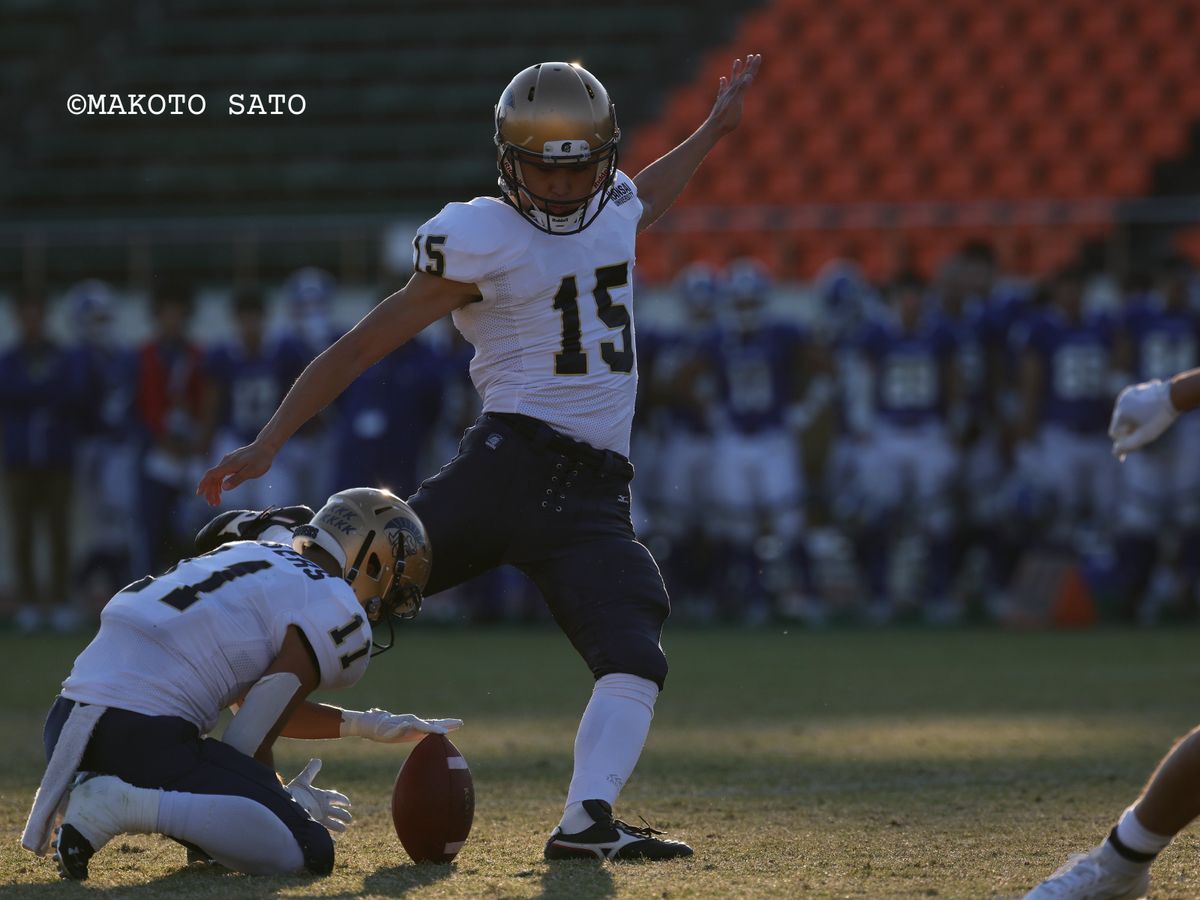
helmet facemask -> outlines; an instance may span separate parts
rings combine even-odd
[[[577,234],[590,225],[607,204],[616,175],[618,158],[616,138],[593,155],[584,141],[547,142],[547,149],[541,154],[531,153],[501,142],[497,132],[499,183],[504,198],[519,211],[536,227],[549,234]],[[589,193],[582,197],[559,200],[535,194],[525,182],[521,169],[523,160],[548,165],[571,167],[589,164],[596,164],[596,174]],[[573,206],[574,210],[560,217],[549,213],[550,206]],[[562,153],[563,147],[572,152]]]

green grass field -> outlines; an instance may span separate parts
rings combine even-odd
[[[1111,631],[1081,634],[953,632],[668,631],[672,673],[638,771],[622,796],[618,814],[637,822],[638,814],[694,844],[695,858],[668,864],[544,864],[540,852],[569,780],[573,731],[590,689],[590,678],[564,639],[552,630],[456,630],[417,624],[393,651],[375,661],[362,685],[332,701],[467,719],[455,740],[471,764],[478,795],[473,835],[453,866],[412,865],[394,837],[388,812],[390,786],[407,750],[355,741],[314,743],[282,741],[276,760],[289,777],[313,754],[326,760],[319,782],[349,792],[358,821],[339,844],[337,867],[329,879],[244,877],[185,865],[182,848],[160,837],[120,837],[96,857],[85,886],[59,883],[52,863],[21,851],[18,837],[41,769],[41,720],[82,639],[0,637],[5,676],[0,685],[0,896],[55,899],[103,889],[139,900],[212,897],[992,897],[1018,896],[1074,852],[1099,840],[1173,739],[1200,720],[1200,633]],[[1200,897],[1196,835],[1187,832],[1156,865],[1154,897]]]

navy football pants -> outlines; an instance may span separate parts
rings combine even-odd
[[[180,717],[151,716],[111,707],[99,720],[81,762],[81,771],[113,775],[137,787],[192,793],[246,797],[268,808],[289,828],[303,852],[306,867],[315,874],[328,874],[333,868],[334,848],[330,833],[308,815],[279,782],[274,770],[217,739],[200,737],[196,726]],[[74,702],[59,695],[51,707],[44,728],[45,753],[48,762]]]
[[[663,686],[668,666],[660,644],[662,627],[669,613],[669,600],[659,569],[648,550],[636,538],[630,516],[630,484],[634,469],[624,457],[570,440],[536,419],[517,415],[487,413],[464,433],[457,456],[408,500],[425,525],[432,548],[432,570],[425,594],[434,594],[502,564],[514,564],[534,581],[560,626],[597,678],[614,673],[634,674]]]

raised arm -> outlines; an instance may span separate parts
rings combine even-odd
[[[1172,407],[1177,411],[1181,413],[1190,411],[1200,407],[1200,369],[1193,369],[1178,374],[1169,379],[1169,396]]]
[[[417,271],[404,288],[384,300],[355,325],[353,329],[323,352],[306,367],[269,421],[251,444],[228,453],[203,476],[195,492],[213,505],[218,505],[222,492],[265,473],[279,449],[301,426],[341,394],[361,373],[433,322],[474,299],[479,294],[474,286]]]
[[[741,59],[734,60],[729,77],[720,78],[717,96],[710,114],[697,130],[682,143],[638,173],[633,180],[644,208],[638,227],[639,232],[654,222],[672,205],[704,158],[722,137],[736,129],[741,119],[743,94],[747,86],[752,82],[761,62],[761,54],[750,54],[744,64]]]

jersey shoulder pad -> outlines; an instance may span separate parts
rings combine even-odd
[[[637,188],[633,180],[619,169],[616,173],[610,195],[609,204],[623,217],[635,221],[640,220],[643,212],[643,205],[638,197]]]
[[[371,648],[371,626],[348,585],[339,579],[329,578],[311,582],[304,605],[289,616],[287,624],[295,625],[302,631],[317,659],[321,688],[336,689],[348,687],[356,683],[366,671]]]
[[[464,283],[478,284],[511,265],[522,256],[532,230],[511,207],[500,199],[481,197],[466,203],[457,202],[446,205],[438,214],[421,226],[414,240],[414,270]]]

